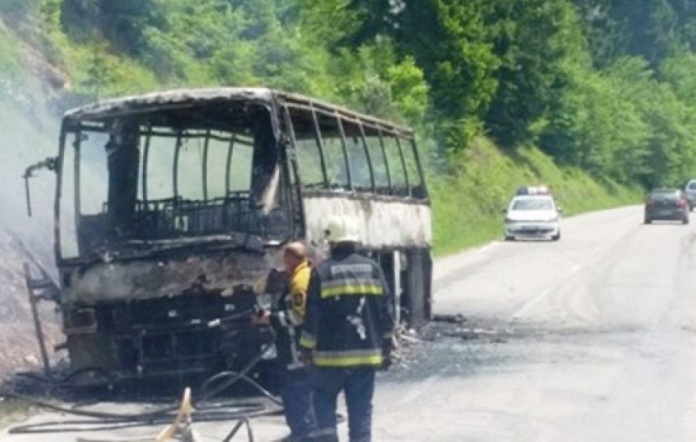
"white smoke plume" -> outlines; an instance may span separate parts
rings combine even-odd
[[[55,279],[53,252],[53,202],[55,193],[55,173],[41,170],[31,182],[33,217],[28,217],[23,175],[26,166],[57,154],[59,119],[58,111],[52,109],[49,102],[56,92],[54,88],[41,73],[47,64],[29,48],[23,46],[20,40],[14,37],[0,21],[0,29],[5,45],[0,45],[0,60],[19,56],[20,60],[11,60],[21,69],[10,74],[0,70],[0,379],[18,368],[35,368],[39,360],[39,353],[31,320],[23,269],[23,262],[35,260],[51,272]],[[41,311],[46,323],[49,347],[61,340],[54,305],[43,305]]]

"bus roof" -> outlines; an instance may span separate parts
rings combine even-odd
[[[408,136],[412,135],[412,130],[396,124],[302,95],[261,87],[219,87],[215,88],[177,89],[123,97],[105,100],[67,111],[64,115],[64,119],[74,121],[103,121],[126,114],[141,113],[148,113],[159,110],[172,110],[178,108],[189,108],[193,106],[218,103],[230,100],[256,102],[270,105],[274,101],[310,112],[314,110],[320,113],[336,115],[350,120],[359,121]]]

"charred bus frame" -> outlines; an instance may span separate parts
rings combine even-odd
[[[393,287],[403,320],[418,327],[431,317],[431,213],[422,167],[412,130],[303,96],[262,88],[216,88],[170,91],[105,101],[65,113],[61,130],[58,157],[38,164],[50,164],[57,173],[55,204],[55,253],[59,276],[57,301],[61,307],[67,347],[73,370],[109,371],[122,379],[204,373],[245,363],[258,349],[262,338],[245,320],[226,332],[209,325],[220,317],[249,314],[260,302],[254,286],[279,264],[279,250],[286,241],[301,239],[321,250],[327,215],[338,213],[355,218],[361,227],[363,249],[381,262]],[[99,383],[104,380],[94,375],[84,383]]]

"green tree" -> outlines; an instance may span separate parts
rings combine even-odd
[[[380,35],[392,36],[400,56],[411,56],[422,70],[429,85],[433,110],[432,117],[438,124],[441,142],[450,148],[456,150],[463,148],[480,129],[480,121],[492,99],[498,84],[493,75],[500,63],[493,51],[489,30],[485,22],[486,1],[480,0],[461,2],[454,0],[438,0],[412,3],[382,2],[371,0],[353,0],[349,6],[362,21],[361,25],[346,37],[343,41],[354,45],[369,41]]]
[[[74,38],[80,41],[87,41],[91,40],[95,32],[104,36],[124,53],[135,55],[140,54],[141,49],[145,48],[144,33],[148,26],[162,26],[163,0],[63,0],[62,4],[61,17],[63,28]]]
[[[494,73],[498,86],[491,104],[488,108],[485,118],[488,128],[495,139],[505,146],[515,146],[533,140],[543,126],[547,112],[559,99],[568,82],[565,66],[567,57],[583,57],[584,38],[572,5],[565,0],[510,0],[493,2],[487,15],[494,45],[493,51],[501,63]]]
[[[589,49],[595,68],[602,69],[607,67],[622,55],[622,51],[625,51],[627,38],[620,25],[619,21],[612,14],[612,0],[574,0],[578,10],[578,15],[583,25],[583,32],[586,37]]]

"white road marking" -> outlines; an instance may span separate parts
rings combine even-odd
[[[544,300],[552,293],[552,289],[547,289],[539,295],[524,305],[519,309],[512,315],[512,319],[516,319],[524,315],[527,311],[532,309],[542,302]]]
[[[440,378],[440,373],[434,375],[429,377],[423,381],[415,384],[411,389],[409,389],[408,393],[404,396],[398,401],[397,405],[404,405],[408,403],[413,401],[429,390],[431,385]]]
[[[518,319],[533,309],[548,298],[552,294],[553,290],[551,289],[547,289],[537,296],[525,304],[519,309],[510,317],[513,319]],[[580,264],[576,264],[570,271],[569,276],[574,274],[580,271],[584,267]]]

